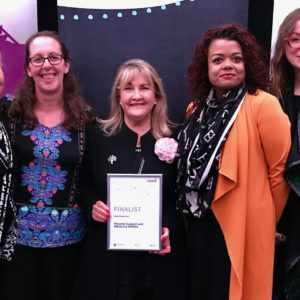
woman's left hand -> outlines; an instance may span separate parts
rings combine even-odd
[[[171,252],[171,248],[169,234],[169,229],[167,227],[163,227],[162,230],[162,234],[161,238],[162,244],[162,249],[157,251],[151,251],[149,252],[155,254],[164,255],[169,254]]]

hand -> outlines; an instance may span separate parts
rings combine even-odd
[[[102,222],[107,222],[110,217],[110,211],[107,205],[103,202],[99,200],[93,205],[92,212],[92,217],[95,221]]]
[[[164,255],[169,254],[171,252],[171,248],[169,236],[169,229],[167,227],[163,227],[162,230],[162,234],[161,238],[162,244],[162,249],[158,251],[151,251],[149,252],[155,254]]]

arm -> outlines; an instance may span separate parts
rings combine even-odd
[[[268,167],[269,179],[271,191],[273,198],[275,207],[276,221],[278,221],[282,213],[288,197],[289,189],[284,179],[283,174],[287,157],[289,152],[291,142],[290,137],[290,123],[287,116],[283,112],[278,100],[274,97],[264,93],[264,99],[260,102],[257,114],[257,122],[260,139]]]
[[[94,177],[94,168],[96,164],[95,152],[95,148],[97,151],[97,143],[95,142],[96,138],[96,134],[99,134],[94,126],[92,126],[86,129],[86,144],[85,153],[82,162],[80,172],[79,189],[80,195],[79,204],[83,209],[88,220],[92,219],[93,213],[93,208],[99,198]]]

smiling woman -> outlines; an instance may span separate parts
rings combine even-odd
[[[13,144],[14,156],[18,162],[14,169],[15,186],[13,196],[17,209],[18,232],[16,247],[12,261],[2,266],[1,271],[4,277],[2,291],[5,299],[70,299],[75,266],[80,247],[85,231],[81,210],[78,206],[78,190],[77,183],[81,161],[84,153],[85,127],[92,119],[88,106],[83,99],[80,92],[79,85],[71,70],[69,53],[64,43],[55,32],[42,31],[33,35],[27,40],[26,45],[24,78],[15,94],[15,100],[7,103],[3,108],[6,126]],[[19,289],[13,288],[17,279]],[[40,286],[35,285],[38,279]]]
[[[73,300],[95,299],[100,295],[101,300],[187,300],[186,277],[186,252],[185,229],[182,216],[175,210],[175,165],[172,161],[160,160],[155,153],[155,144],[157,139],[171,136],[173,127],[167,116],[167,101],[161,79],[155,69],[148,63],[140,59],[132,59],[125,62],[119,67],[112,87],[110,116],[105,120],[100,120],[99,124],[89,127],[87,138],[87,158],[83,166],[82,187],[81,193],[87,215],[87,235],[74,292]],[[162,249],[154,253],[145,251],[107,251],[107,223],[110,219],[113,212],[109,208],[107,204],[107,173],[127,174],[125,173],[163,174],[162,199],[162,222],[163,228],[161,233]],[[119,210],[135,211],[140,208],[131,206],[132,201],[124,194],[124,207],[111,208]],[[112,154],[116,159],[111,163]]]
[[[272,91],[282,102],[285,111],[288,115],[291,123],[291,132],[292,144],[288,160],[286,165],[285,178],[291,188],[291,192],[285,212],[282,219],[278,225],[278,231],[287,237],[285,243],[279,243],[277,249],[277,262],[275,272],[275,292],[279,295],[284,294],[281,299],[295,300],[300,298],[300,288],[299,284],[300,276],[300,242],[299,238],[300,232],[300,187],[298,178],[300,174],[299,163],[300,163],[299,146],[299,136],[300,132],[299,127],[300,97],[300,7],[287,14],[279,28],[278,35],[275,45],[274,54],[272,60]]]

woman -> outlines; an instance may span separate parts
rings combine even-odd
[[[11,260],[16,240],[16,236],[17,232],[16,227],[16,211],[15,206],[11,197],[12,181],[12,172],[13,162],[11,145],[9,139],[8,135],[2,122],[0,122],[0,183],[1,187],[0,198],[0,258],[7,260]],[[2,91],[4,84],[4,76],[2,68],[2,58],[0,52],[0,95]]]
[[[84,201],[88,220],[86,237],[83,253],[83,258],[76,285],[73,299],[95,299],[99,296],[102,300],[163,299],[186,299],[185,288],[186,275],[185,270],[185,240],[183,219],[176,213],[174,196],[175,182],[175,165],[159,159],[153,150],[157,139],[172,136],[171,124],[167,116],[167,102],[162,83],[156,71],[145,61],[138,59],[133,59],[123,63],[119,69],[112,87],[110,117],[106,120],[100,120],[99,124],[89,129],[87,144],[87,154],[83,176],[83,189],[81,194]],[[163,218],[162,250],[154,253],[146,251],[107,251],[107,222],[110,217],[111,213],[106,203],[107,199],[107,173],[146,173],[163,174]]]
[[[4,282],[1,286],[5,299],[70,299],[73,282],[73,276],[80,246],[85,232],[81,210],[77,205],[78,195],[77,179],[84,148],[84,126],[91,118],[88,113],[86,104],[81,96],[78,83],[71,71],[69,53],[59,36],[55,32],[43,31],[31,36],[27,41],[25,47],[25,73],[23,81],[15,94],[15,99],[9,107],[7,125],[8,130],[13,146],[16,163],[14,170],[15,180],[13,198],[17,207],[18,234],[16,247],[12,262],[7,263],[3,268]]]
[[[264,91],[268,84],[268,70],[263,53],[253,36],[240,26],[230,24],[218,26],[207,31],[201,41],[197,44],[191,64],[188,70],[188,77],[193,98],[193,110],[190,117],[179,133],[179,156],[177,181],[178,209],[187,214],[189,236],[190,262],[190,299],[220,300],[224,299],[237,300],[264,300],[272,298],[272,280],[275,225],[281,214],[288,195],[288,188],[283,178],[283,171],[290,144],[289,131],[289,121],[283,112],[277,99]]]
[[[285,298],[282,294],[282,299],[300,299],[300,237],[300,221],[299,217],[300,209],[300,185],[298,180],[300,173],[299,164],[300,166],[299,141],[299,130],[300,92],[300,63],[299,59],[300,51],[300,9],[297,9],[288,14],[280,26],[272,60],[272,93],[280,99],[283,105],[285,111],[288,115],[291,123],[291,130],[292,146],[289,155],[286,167],[285,177],[291,189],[289,200],[281,221],[278,226],[278,231],[286,235],[286,243],[282,245],[278,245],[278,256],[277,267],[284,264],[283,278],[279,277],[277,281],[279,285],[284,281],[284,290]],[[274,278],[281,275],[278,269]]]

